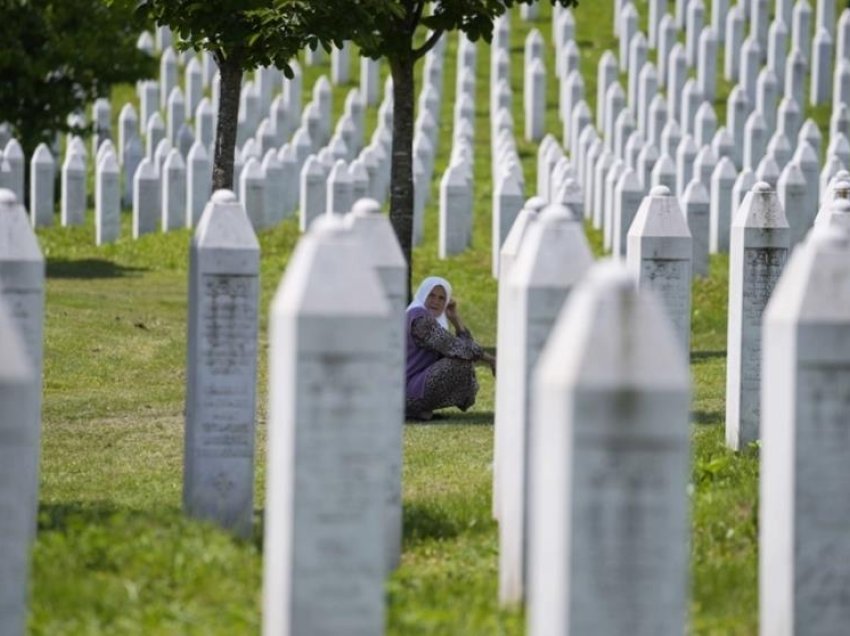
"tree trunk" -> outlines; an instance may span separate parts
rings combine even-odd
[[[394,103],[390,197],[390,220],[400,244],[408,266],[407,283],[408,300],[411,296],[413,215],[414,208],[413,157],[414,101],[414,65],[415,59],[411,52],[398,55],[389,60],[393,83],[393,93]]]
[[[241,61],[236,56],[226,59],[222,59],[216,55],[219,67],[220,77],[220,88],[212,180],[212,191],[223,189],[235,190],[233,182],[233,171],[242,75]]]

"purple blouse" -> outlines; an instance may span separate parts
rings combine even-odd
[[[482,358],[483,350],[472,338],[468,330],[454,336],[437,322],[425,307],[414,307],[406,313],[406,398],[422,399],[430,368],[435,363],[445,357],[474,361]]]

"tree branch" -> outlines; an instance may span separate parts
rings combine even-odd
[[[423,56],[432,49],[443,33],[442,29],[433,32],[426,42],[420,47],[412,51],[415,60]]]

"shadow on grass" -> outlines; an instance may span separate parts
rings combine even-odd
[[[149,270],[146,268],[126,267],[105,259],[82,259],[78,260],[56,259],[47,259],[46,273],[48,278],[86,279],[105,278],[116,278],[130,276],[138,276],[142,272]]]
[[[716,425],[720,425],[724,423],[724,414],[718,411],[710,411],[699,410],[691,412],[691,421],[696,424],[705,426]]]
[[[691,362],[701,362],[717,358],[725,358],[727,354],[727,350],[716,350],[714,351],[692,351],[690,358]]]
[[[50,504],[43,504],[39,505],[37,524],[39,532],[64,532],[89,525],[106,523],[116,517],[151,520],[156,523],[170,523],[173,517],[181,516],[180,509],[168,507],[158,508],[155,513],[130,509],[102,501],[94,502],[66,502]]]
[[[418,503],[406,503],[403,508],[403,546],[408,547],[413,544],[426,540],[443,540],[457,537],[461,530],[460,525],[457,520],[453,519],[443,510],[438,508],[434,505],[426,505]]]
[[[433,419],[426,421],[407,419],[405,423],[408,426],[424,426],[429,427],[443,425],[467,425],[492,426],[494,418],[493,412],[489,411],[462,412],[456,411],[437,411]]]

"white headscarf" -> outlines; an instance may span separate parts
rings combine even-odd
[[[412,301],[408,306],[406,311],[419,307],[426,308],[425,302],[434,287],[439,286],[443,287],[446,293],[446,307],[451,299],[452,289],[450,284],[446,279],[439,277],[431,276],[422,281]],[[448,329],[448,321],[445,315],[445,308],[442,314],[436,317],[437,322],[445,329]]]

